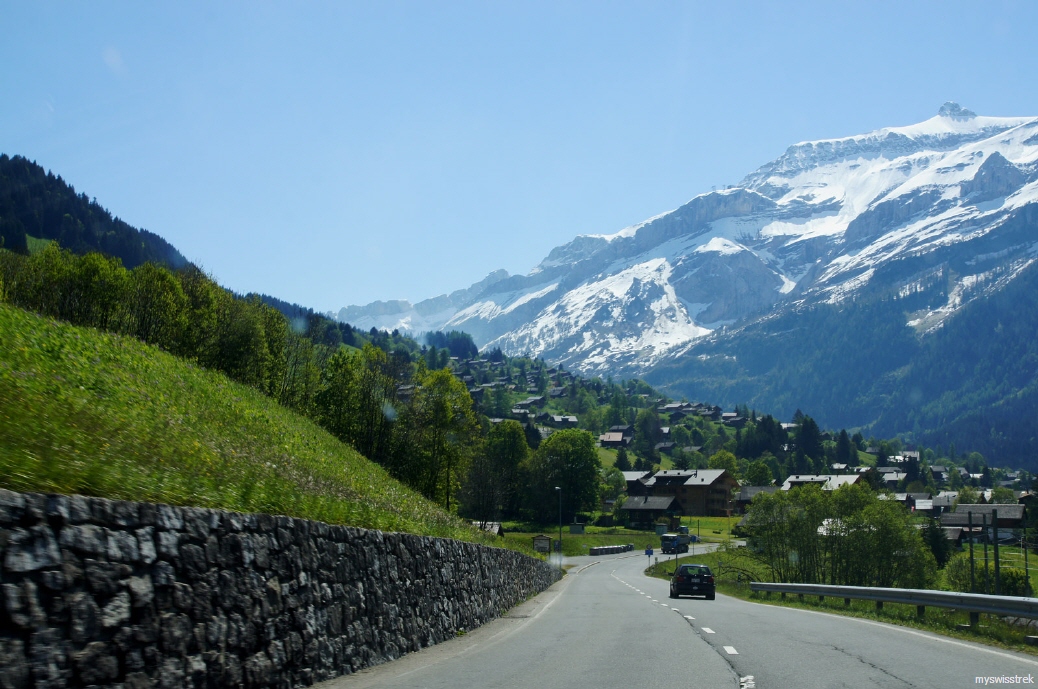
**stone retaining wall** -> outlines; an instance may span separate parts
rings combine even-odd
[[[0,490],[0,590],[0,689],[70,687],[299,687],[394,659],[483,624],[558,580],[558,571],[543,562],[511,551],[449,540],[335,526],[298,519],[72,496],[21,494]]]

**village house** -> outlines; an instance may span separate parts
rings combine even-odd
[[[628,496],[640,496],[648,494],[645,487],[645,483],[651,475],[651,472],[643,471],[624,471],[623,474],[626,485],[626,492]]]
[[[650,528],[655,521],[661,517],[675,515],[679,510],[676,499],[672,496],[660,496],[645,495],[629,497],[623,504],[619,511],[627,513],[627,524],[632,528]]]
[[[630,439],[624,437],[622,433],[616,432],[607,432],[599,436],[599,445],[604,448],[614,448],[627,447],[630,443]]]
[[[752,502],[753,498],[759,493],[771,494],[781,489],[777,486],[747,486],[743,485],[735,499],[735,508],[737,513],[741,514],[745,514],[746,510]]]
[[[667,470],[658,472],[646,482],[646,488],[653,496],[673,496],[676,500],[681,514],[688,516],[726,516],[734,507],[732,491],[740,486],[738,481],[724,469],[700,469],[698,470]]]

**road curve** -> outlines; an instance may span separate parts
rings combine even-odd
[[[324,689],[478,687],[524,688],[591,687],[598,689],[643,687],[768,688],[895,687],[934,688],[977,687],[977,677],[1038,678],[1038,658],[882,623],[816,612],[750,603],[718,594],[717,600],[669,599],[667,582],[644,576],[645,555],[621,556],[569,558],[570,574],[552,588],[475,631],[393,662],[317,685]]]

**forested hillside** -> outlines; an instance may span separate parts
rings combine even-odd
[[[946,272],[926,288],[908,295],[890,295],[872,300],[794,310],[693,347],[687,355],[645,376],[651,382],[676,394],[709,399],[723,405],[744,402],[786,419],[797,408],[811,409],[822,426],[856,428],[878,437],[901,436],[908,443],[978,452],[993,462],[1035,469],[1038,446],[1033,420],[1038,407],[1038,343],[1033,335],[1038,329],[1038,266],[1030,266],[998,293],[974,300],[934,332],[922,333],[907,324],[917,312],[946,302],[951,276]]]
[[[178,268],[188,263],[183,255],[161,237],[146,230],[139,230],[114,217],[94,200],[89,200],[86,194],[77,194],[74,188],[62,179],[23,157],[0,154],[0,246],[19,253],[26,253],[33,238],[58,241],[61,246],[76,253],[98,251],[121,260],[124,266],[132,268],[149,261]]]

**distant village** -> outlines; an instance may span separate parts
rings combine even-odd
[[[621,471],[625,488],[620,496],[602,501],[602,515],[614,514],[629,528],[651,528],[657,523],[679,516],[742,516],[757,493],[787,491],[797,486],[816,485],[827,491],[862,482],[883,491],[882,498],[900,502],[915,515],[936,518],[950,541],[957,542],[994,526],[992,520],[997,513],[997,529],[1008,533],[1023,526],[1028,507],[1036,500],[1028,473],[1006,470],[971,473],[966,467],[928,462],[920,451],[906,450],[883,457],[882,466],[826,461],[827,473],[791,473],[783,479],[755,485],[729,469],[705,467],[706,455],[733,444],[732,440],[757,420],[744,409],[726,412],[718,406],[695,402],[665,400],[643,384],[625,387],[596,379],[586,380],[540,361],[499,358],[451,359],[451,368],[492,425],[513,418],[542,439],[559,429],[582,428],[596,434],[599,448],[619,453],[636,452],[637,420],[645,412],[660,420],[650,450],[661,461],[649,467]],[[626,414],[617,414],[615,401],[618,388],[625,394]],[[781,430],[794,439],[799,424],[781,423]],[[861,451],[874,457],[882,455],[883,447],[866,446]],[[832,433],[821,432],[819,440],[831,447],[836,439]],[[610,415],[623,417],[622,422],[606,425]],[[592,402],[574,403],[583,396],[592,397]],[[713,436],[699,431],[713,428],[717,431]],[[743,466],[753,457],[739,457]]]

